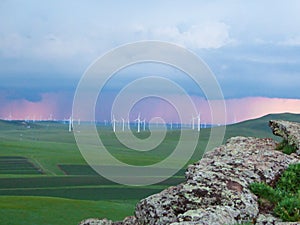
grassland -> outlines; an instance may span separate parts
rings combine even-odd
[[[105,215],[110,218],[120,220],[131,213],[134,208],[135,201],[128,200],[124,201],[121,200],[117,201],[95,201],[77,200],[62,198],[50,197],[6,196],[0,196],[1,220],[1,224],[6,225],[12,225],[16,224],[21,225],[44,224],[42,225],[78,224],[81,220],[99,215]]]
[[[139,199],[160,191],[168,186],[175,185],[183,181],[184,177],[184,169],[162,183],[145,187],[130,187],[114,183],[102,177],[93,171],[86,163],[77,147],[73,134],[68,132],[68,125],[56,122],[42,122],[28,123],[20,121],[0,121],[0,224],[12,225],[23,224],[77,224],[81,219],[89,217],[106,217],[116,220],[122,219],[126,215],[132,214],[136,203]],[[124,162],[136,165],[148,165],[162,160],[170,154],[178,142],[180,131],[169,131],[162,144],[152,151],[142,153],[128,149],[119,143],[110,129],[101,127],[99,131],[100,136],[112,155]],[[226,137],[238,136],[274,137],[267,126],[269,119],[283,119],[300,122],[300,116],[291,114],[282,114],[278,115],[270,115],[262,118],[228,126],[226,132]],[[189,163],[199,160],[207,143],[211,129],[202,129],[196,150]],[[143,138],[150,134],[146,132],[137,135]]]

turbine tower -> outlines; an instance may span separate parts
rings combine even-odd
[[[130,121],[128,116],[127,125],[129,131],[130,129]]]
[[[72,116],[70,116],[69,121],[69,132],[72,132],[73,128],[73,120]]]
[[[146,120],[145,119],[142,121],[143,125],[143,131],[147,130],[146,129]]]
[[[124,133],[125,129],[125,121],[123,117],[122,119],[122,130]]]
[[[197,118],[197,129],[199,133],[200,131],[201,125],[200,121],[201,123],[200,118],[200,113],[199,113],[196,118]]]
[[[138,121],[137,122],[138,127],[137,132],[140,133],[140,125],[141,121],[140,118],[140,114],[139,114],[137,119],[134,121]]]
[[[196,118],[192,117],[192,130],[196,129],[195,128],[195,126],[194,119]]]
[[[111,122],[112,122],[113,126],[113,132],[116,132],[116,124],[117,120],[115,118],[113,114],[113,118]]]

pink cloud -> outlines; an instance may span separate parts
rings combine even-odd
[[[0,118],[7,119],[12,115],[12,119],[20,120],[25,119],[47,120],[52,114],[52,118],[60,120],[67,118],[71,115],[72,107],[72,101],[73,97],[71,93],[65,92],[58,93],[47,93],[42,95],[42,100],[38,102],[30,102],[24,99],[12,100],[5,99],[5,95],[0,95],[0,101],[1,105],[0,110]],[[214,121],[221,124],[238,122],[263,116],[272,113],[283,113],[287,112],[292,113],[300,113],[300,99],[287,99],[277,98],[255,97],[247,97],[249,98],[231,99],[225,100],[226,108],[226,116],[221,112],[215,115]],[[131,121],[140,112],[142,117],[149,121],[152,117],[161,117],[167,122],[179,122],[178,115],[174,107],[165,101],[149,99],[144,102],[142,101],[132,110]],[[209,106],[209,102],[202,98],[193,96],[192,98],[195,103],[197,109],[201,114],[201,119],[202,123],[211,123],[211,112]],[[183,123],[191,123],[191,119],[196,116],[192,109],[186,108],[186,102],[180,96],[176,96],[177,102],[184,108]],[[102,109],[101,113],[96,113],[99,117],[95,119],[102,121],[105,120],[110,120],[110,107],[101,107]],[[210,104],[218,105],[221,101],[211,101]],[[121,117],[126,118],[126,115],[121,115],[115,114],[116,117],[121,118]],[[113,97],[108,101],[108,105],[113,101]],[[223,118],[226,118],[225,122]]]
[[[0,118],[5,119],[21,120],[25,119],[34,120],[46,120],[50,118],[55,119],[61,119],[70,117],[72,107],[70,99],[70,94],[66,93],[46,93],[42,95],[42,100],[38,102],[31,102],[25,99],[10,100],[6,100],[3,96],[0,100],[2,106],[0,109]]]

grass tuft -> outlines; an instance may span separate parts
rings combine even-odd
[[[278,144],[276,148],[276,150],[282,151],[284,153],[289,155],[296,152],[297,150],[296,146],[292,145],[289,144],[287,140],[284,140]]]
[[[250,190],[255,194],[259,196],[259,202],[261,207],[265,207],[267,205],[272,207],[274,215],[286,222],[295,222],[300,221],[300,164],[292,164],[284,172],[274,188],[264,183],[254,183],[250,184]]]

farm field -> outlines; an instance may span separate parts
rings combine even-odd
[[[181,183],[184,179],[184,168],[179,171],[172,177],[158,184],[149,186],[133,187],[117,184],[99,175],[90,167],[85,162],[75,142],[73,134],[68,132],[68,125],[57,122],[48,122],[0,121],[0,224],[12,225],[27,224],[56,224],[67,225],[79,223],[82,219],[90,217],[107,217],[114,220],[120,220],[125,216],[133,214],[135,205],[140,199],[160,191],[169,186]],[[135,165],[147,165],[159,162],[171,154],[178,141],[180,131],[168,131],[164,141],[156,148],[148,152],[138,152],[127,148],[118,142],[110,128],[104,127],[98,127],[99,135],[112,155],[123,162]],[[230,137],[237,136],[271,137],[280,140],[273,135],[268,126],[268,120],[273,119],[282,119],[300,122],[300,115],[290,114],[278,114],[276,115],[269,115],[261,118],[227,126],[225,140]],[[209,137],[210,129],[202,129],[196,150],[189,163],[193,163],[201,158]],[[150,134],[146,131],[136,135],[142,138],[146,137]],[[197,132],[192,130],[188,132]]]

